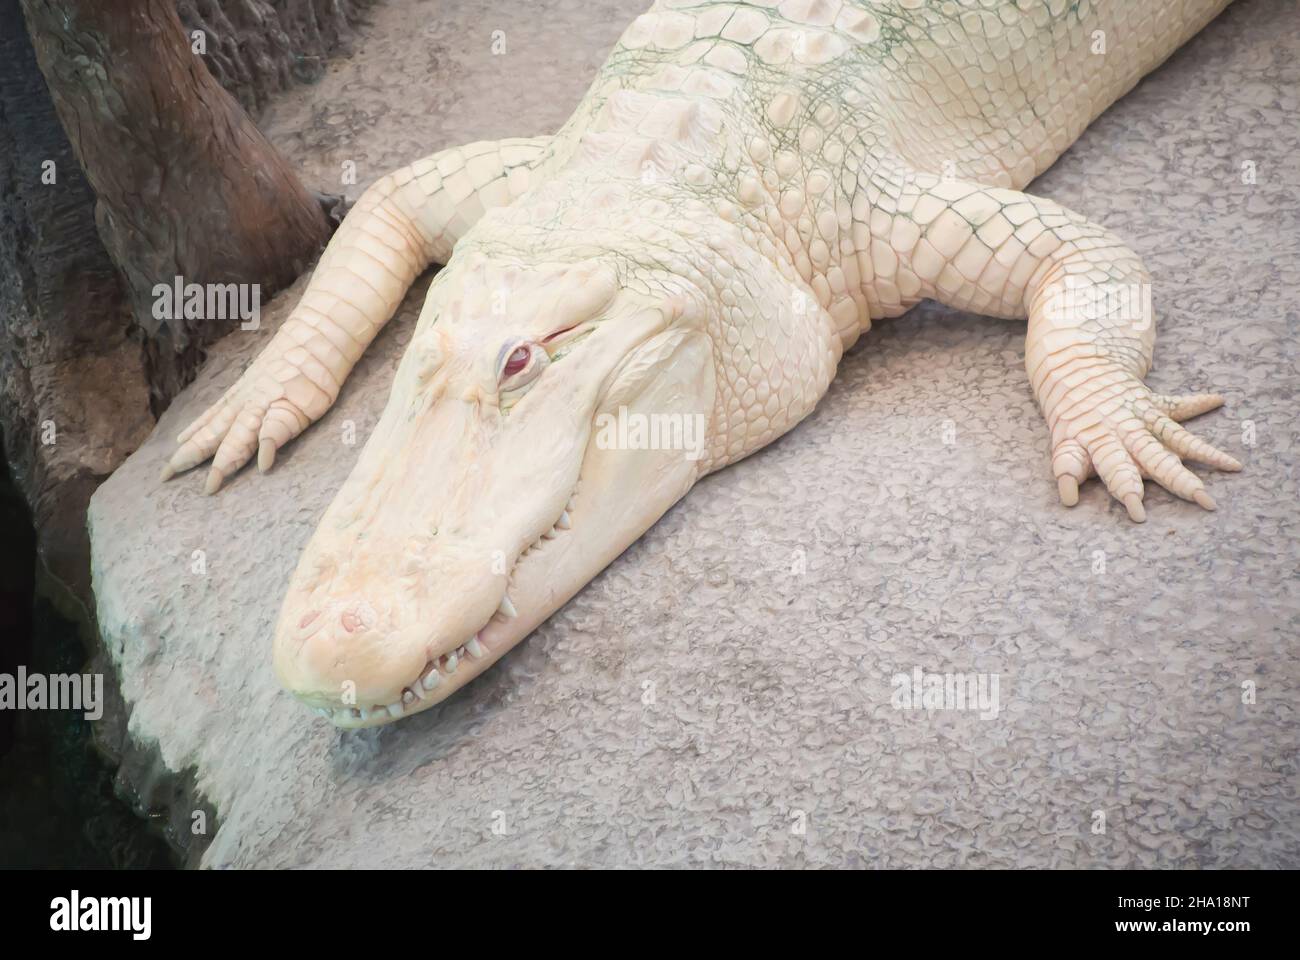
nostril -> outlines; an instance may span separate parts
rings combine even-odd
[[[346,632],[351,633],[368,629],[374,626],[378,618],[376,612],[364,601],[357,601],[348,605],[340,614],[340,624]]]
[[[318,610],[307,612],[300,620],[298,626],[299,629],[304,629],[320,615]]]

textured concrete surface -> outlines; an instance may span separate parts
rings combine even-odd
[[[1023,327],[926,306],[863,337],[816,414],[773,447],[706,480],[588,588],[489,673],[444,705],[388,728],[342,735],[278,692],[268,663],[271,628],[295,558],[376,421],[428,277],[350,379],[336,408],[285,452],[269,476],[244,471],[215,498],[200,497],[201,471],[164,486],[154,479],[178,430],[222,392],[287,312],[293,289],[266,311],[266,329],[222,341],[197,383],[169,409],[154,437],[99,490],[92,505],[95,578],[105,639],[120,665],[136,736],[157,742],[169,767],[194,763],[222,824],[203,861],[210,866],[636,865],[1047,866],[1300,866],[1297,479],[1297,294],[1300,282],[1300,39],[1291,3],[1242,0],[1107,115],[1033,188],[1108,224],[1133,244],[1154,272],[1160,333],[1151,384],[1162,390],[1220,388],[1230,403],[1194,427],[1247,464],[1242,475],[1212,475],[1213,515],[1150,488],[1147,524],[1134,526],[1094,481],[1072,511],[1057,505],[1044,428],[1021,367]],[[382,171],[454,141],[545,132],[561,123],[640,0],[495,4],[402,3],[378,8],[355,57],[271,112],[268,128],[317,188],[337,191],[342,162],[357,163],[358,190]],[[894,710],[890,677],[914,670],[998,674],[1000,711],[994,720],[971,712]],[[491,55],[491,31],[506,31],[507,55]]]

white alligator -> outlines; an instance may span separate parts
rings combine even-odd
[[[843,353],[878,319],[898,316],[925,297],[975,313],[1028,320],[1025,367],[1052,436],[1052,468],[1063,504],[1076,504],[1079,484],[1095,472],[1135,522],[1144,520],[1144,477],[1209,510],[1216,505],[1184,459],[1236,471],[1241,465],[1176,422],[1222,405],[1219,394],[1156,395],[1142,383],[1154,350],[1147,274],[1137,254],[1099,224],[1022,189],[1066,150],[1092,120],[1214,17],[1229,0],[663,0],[629,26],[571,118],[555,136],[478,143],[437,152],[369,186],[328,246],[299,304],[265,350],[220,400],[183,432],[163,479],[212,459],[207,493],[254,456],[265,471],[280,448],[328,411],[349,372],[422,270],[445,263],[433,282],[381,419],[307,547],[288,588],[274,642],[274,668],[288,690],[342,727],[372,726],[428,708],[482,672],[577,592],[705,476],[765,446],[808,415],[826,391]],[[700,443],[639,443],[601,425],[626,424],[704,424]]]

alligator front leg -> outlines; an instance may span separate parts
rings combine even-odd
[[[883,277],[885,288],[911,292],[955,307],[1003,317],[1029,317],[1025,363],[1032,388],[1052,434],[1052,465],[1063,504],[1076,504],[1079,484],[1095,471],[1136,522],[1145,520],[1143,477],[1150,477],[1173,493],[1211,510],[1216,506],[1200,479],[1183,465],[1184,458],[1235,472],[1241,464],[1184,429],[1175,422],[1219,407],[1224,398],[1214,393],[1170,397],[1153,393],[1142,381],[1150,365],[1155,335],[1150,309],[1150,278],[1137,255],[1111,233],[1055,203],[1019,192],[921,175],[899,176],[875,198],[896,212],[872,221],[872,245],[886,244],[897,260],[881,255],[872,259],[896,275]]]
[[[551,137],[480,142],[440,152],[383,177],[364,192],[326,248],[300,302],[263,351],[225,395],[179,435],[177,449],[162,472],[162,480],[213,459],[204,492],[213,493],[257,452],[259,470],[269,470],[279,449],[327,412],[357,360],[394,312],[416,277],[433,262],[446,263],[456,243],[488,209],[508,204],[528,189],[533,172],[546,155]]]

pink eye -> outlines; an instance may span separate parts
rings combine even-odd
[[[503,378],[508,378],[513,376],[521,371],[527,366],[531,356],[528,346],[520,346],[511,353],[505,365],[502,375]]]

